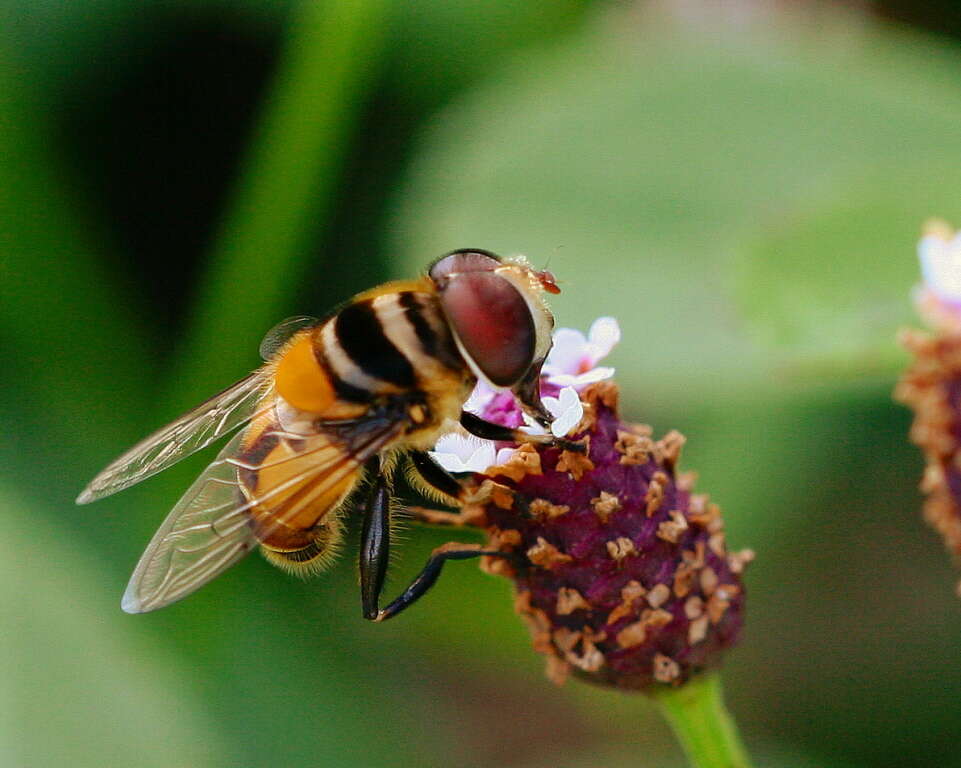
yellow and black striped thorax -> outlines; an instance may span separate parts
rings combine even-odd
[[[319,351],[334,381],[338,396],[349,401],[361,401],[382,395],[423,388],[439,378],[448,378],[452,372],[461,373],[466,367],[458,351],[435,294],[424,291],[403,290],[362,297],[345,307],[321,327]]]
[[[427,281],[389,284],[360,295],[320,325],[296,335],[279,357],[275,379],[278,393],[297,408],[334,417],[328,410],[339,403],[367,404],[394,395],[448,391],[473,378],[458,349],[434,291]]]

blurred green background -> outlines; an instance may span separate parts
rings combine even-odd
[[[552,687],[511,606],[510,586],[467,565],[450,568],[431,596],[397,621],[379,627],[362,621],[352,551],[324,578],[300,583],[253,557],[190,598],[155,614],[127,617],[118,605],[126,580],[149,537],[209,453],[93,507],[74,507],[73,497],[94,473],[137,438],[253,368],[262,332],[287,314],[316,313],[388,277],[410,276],[447,249],[474,245],[550,264],[565,289],[553,304],[559,324],[584,329],[599,314],[619,317],[625,338],[613,356],[629,417],[688,435],[684,464],[724,508],[732,545],[754,547],[747,632],[725,666],[727,696],[760,766],[961,766],[961,606],[952,589],[958,574],[919,517],[920,456],[905,440],[910,417],[889,395],[905,357],[892,341],[898,326],[915,323],[908,293],[918,277],[914,249],[921,221],[934,214],[961,224],[961,20],[955,3],[768,3],[419,0],[328,0],[316,3],[216,0],[46,2],[6,0],[0,10],[0,403],[6,439],[0,440],[0,764],[12,766],[675,766],[682,759],[665,726],[645,699],[581,686]],[[411,529],[396,559],[389,590],[403,586],[446,533]]]

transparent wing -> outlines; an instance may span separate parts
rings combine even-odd
[[[105,497],[137,483],[159,472],[207,445],[259,415],[256,411],[257,404],[265,397],[269,383],[269,369],[261,368],[143,440],[111,463],[95,477],[77,498],[77,503],[83,504]]]
[[[141,613],[161,608],[197,590],[247,554],[255,546],[362,467],[368,459],[381,451],[401,431],[402,425],[386,421],[358,422],[352,426],[338,425],[338,433],[323,431],[309,437],[297,436],[297,453],[252,466],[239,458],[244,435],[236,436],[182,497],[148,545],[132,576],[122,601],[122,608],[129,613]],[[284,481],[264,490],[255,499],[244,496],[237,469],[259,471],[274,468],[281,463],[293,463],[283,473]],[[255,523],[250,510],[258,504],[271,505],[270,523]],[[291,435],[279,430],[277,435],[284,440]]]
[[[282,321],[268,331],[261,343],[259,350],[261,358],[266,361],[271,360],[274,356],[292,336],[302,329],[314,326],[322,322],[317,318],[310,316],[293,316]]]

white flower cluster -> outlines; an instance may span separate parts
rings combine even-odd
[[[918,311],[929,325],[952,333],[961,332],[961,232],[955,232],[944,221],[932,220],[925,225],[922,237],[918,244],[918,256],[920,261],[923,283],[915,290],[914,297]]]
[[[578,392],[589,384],[610,378],[614,373],[614,368],[597,366],[598,361],[607,356],[620,339],[620,330],[616,320],[610,317],[601,317],[592,324],[587,336],[574,329],[560,328],[553,334],[553,344],[542,371],[548,383],[561,388],[556,397],[544,396],[542,402],[554,418],[549,429],[555,437],[564,437],[582,420],[583,408]],[[447,471],[458,473],[469,472],[483,472],[489,467],[506,462],[513,451],[510,447],[497,451],[495,443],[460,432],[454,432],[441,437],[430,455]],[[480,380],[464,407],[466,411],[480,414],[498,392],[488,384]],[[527,426],[520,428],[530,434],[544,434],[545,430],[524,415]]]
[[[961,305],[961,232],[953,232],[945,223],[938,221],[932,221],[927,224],[918,246],[918,253],[925,287],[943,301]]]

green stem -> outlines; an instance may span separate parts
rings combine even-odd
[[[711,673],[693,679],[680,687],[664,689],[653,696],[682,746],[691,764],[696,768],[750,768],[750,760],[738,734],[735,723],[724,705],[720,679],[716,673]]]
[[[254,352],[263,333],[277,321],[313,261],[308,244],[327,219],[353,126],[380,67],[389,5],[383,0],[302,0],[296,7],[276,77],[264,103],[264,108],[246,161],[223,221],[195,302],[195,312],[173,370],[171,400],[181,407],[209,395],[210,386],[223,386],[242,375],[257,362]]]

